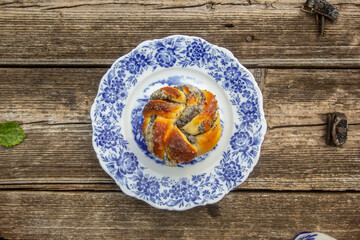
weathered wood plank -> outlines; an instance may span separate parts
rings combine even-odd
[[[360,193],[280,193],[232,192],[217,204],[196,208],[182,212],[176,212],[156,209],[143,202],[127,196],[120,192],[66,192],[0,191],[0,236],[9,239],[155,239],[257,239],[291,239],[299,232],[309,230],[324,232],[338,239],[344,239],[355,240],[360,238],[360,211],[358,207],[360,203]]]
[[[107,69],[99,68],[92,69],[85,68],[81,69],[73,68],[53,68],[49,69],[45,68],[24,68],[20,69],[14,68],[0,68],[0,74],[1,78],[0,85],[0,122],[7,121],[20,121],[25,123],[45,121],[51,123],[90,122],[90,109],[96,95],[102,75],[106,73]]]
[[[239,189],[302,190],[327,190],[331,191],[360,190],[360,125],[351,125],[347,142],[342,148],[338,148],[325,145],[325,126],[275,128],[268,131],[263,145],[260,159],[258,164],[245,183],[239,186]],[[113,181],[101,168],[93,150],[91,142],[91,128],[90,124],[80,125],[76,124],[52,125],[29,124],[23,126],[28,136],[23,143],[13,148],[0,147],[0,189],[42,189],[53,190],[74,189],[102,190],[117,189]],[[43,184],[51,184],[49,187]]]
[[[248,189],[290,189],[307,190],[311,189],[328,190],[359,190],[360,125],[351,125],[348,143],[342,148],[327,147],[324,140],[325,130],[325,112],[342,111],[348,115],[350,123],[360,123],[359,99],[360,95],[359,81],[360,71],[355,69],[351,70],[258,69],[252,69],[264,94],[264,106],[269,128],[264,144],[260,162],[248,181],[240,187]],[[52,68],[30,69],[16,69],[2,68],[0,74],[5,80],[0,82],[0,102],[5,104],[0,104],[0,121],[19,121],[23,126],[28,136],[24,143],[14,148],[9,149],[2,147],[0,153],[0,182],[3,188],[21,188],[56,189],[70,188],[89,189],[89,184],[109,184],[114,183],[100,168],[91,145],[91,131],[89,111],[101,77],[107,69],[79,69],[75,68],[65,69]],[[65,186],[43,186],[47,183],[69,184]],[[99,189],[108,189],[108,185],[101,185]],[[99,187],[95,185],[91,185],[95,190]]]
[[[360,68],[360,37],[358,29],[360,22],[359,3],[340,0],[333,2],[340,10],[340,16],[337,23],[327,22],[325,36],[319,36],[319,31],[313,16],[300,11],[302,1],[244,1],[218,1],[213,3],[205,1],[158,1],[146,4],[135,1],[113,1],[109,2],[91,1],[70,1],[66,3],[59,1],[7,1],[0,5],[0,65],[15,65],[40,63],[47,64],[63,64],[77,62],[84,64],[109,64],[118,57],[127,53],[141,42],[145,40],[163,37],[174,34],[196,35],[204,38],[210,42],[227,48],[247,66],[266,67],[272,66],[299,67],[319,66]]]
[[[332,112],[344,112],[347,116],[350,123],[360,123],[360,70],[316,69],[293,69],[289,70],[279,69],[268,69],[266,73],[264,85],[263,89],[265,113],[269,127],[288,125],[319,124],[326,123],[326,114]]]
[[[106,73],[107,68],[0,68],[0,102],[5,104],[0,104],[0,122],[9,121],[18,121],[22,123],[41,122],[53,124],[64,123],[90,123],[90,109],[97,92],[101,77]],[[356,69],[262,69],[251,69],[261,88],[264,98],[264,110],[269,127],[273,127],[293,125],[313,125],[326,123],[326,113],[338,111],[343,112],[347,115],[350,123],[360,123],[360,80],[360,70]]]
[[[270,5],[283,4],[290,4],[297,5],[300,3],[296,0],[259,0],[255,1],[239,0],[220,0],[215,2],[210,2],[206,0],[183,0],[179,1],[167,0],[154,0],[150,1],[134,0],[125,0],[103,1],[75,0],[69,0],[64,3],[63,1],[59,0],[42,1],[30,0],[15,1],[13,0],[4,0],[1,5],[6,8],[26,8],[39,7],[47,9],[62,8],[70,8],[87,6],[92,5],[92,6],[105,5],[129,5],[131,4],[143,6],[150,6],[156,8],[187,8],[203,6],[211,7],[219,5],[249,5],[266,4]],[[343,0],[333,0],[332,4],[342,5],[340,4],[359,4],[360,2],[359,0],[354,0],[350,3]]]

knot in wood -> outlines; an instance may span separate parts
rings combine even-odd
[[[328,114],[328,124],[326,141],[328,145],[332,145],[339,146],[343,145],[346,141],[347,139],[348,125],[348,121],[346,115],[342,113],[330,113],[332,114]]]

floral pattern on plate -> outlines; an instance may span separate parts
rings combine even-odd
[[[217,202],[227,193],[246,179],[258,161],[261,146],[266,130],[266,122],[264,116],[262,104],[262,95],[251,73],[239,63],[229,51],[211,44],[200,38],[176,35],[161,39],[144,42],[128,54],[118,59],[103,77],[91,111],[93,130],[93,145],[102,167],[112,177],[125,193],[147,202],[153,206],[159,208],[173,210],[183,210],[198,206]],[[211,168],[197,173],[182,177],[176,177],[160,174],[147,167],[142,161],[144,156],[137,153],[134,148],[140,149],[146,152],[146,146],[139,130],[141,123],[141,107],[130,109],[132,119],[128,124],[132,126],[132,140],[125,134],[124,113],[129,101],[132,92],[139,84],[145,84],[146,77],[162,70],[171,68],[189,69],[204,73],[212,79],[222,90],[229,100],[229,107],[232,111],[234,126],[223,126],[224,131],[232,131],[228,142]],[[147,97],[140,94],[136,101],[144,106]],[[163,163],[155,159],[156,163],[163,167]],[[200,161],[204,161],[209,155],[204,155]],[[164,83],[171,84],[164,79]],[[192,166],[196,166],[196,160]],[[132,146],[131,142],[137,143]]]

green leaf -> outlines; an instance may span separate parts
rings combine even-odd
[[[0,123],[0,144],[4,146],[9,147],[17,145],[22,142],[26,135],[21,127],[18,123],[14,122],[7,122],[5,123]]]

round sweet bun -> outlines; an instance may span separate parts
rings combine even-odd
[[[147,146],[149,152],[160,158],[169,166],[175,167],[180,163],[187,163],[193,160],[197,156],[201,155],[213,149],[216,145],[220,138],[222,130],[220,122],[220,116],[217,107],[217,102],[214,95],[210,92],[206,90],[201,90],[191,85],[183,85],[172,87],[164,87],[153,92],[148,103],[145,106],[142,113],[144,117],[142,130]]]

